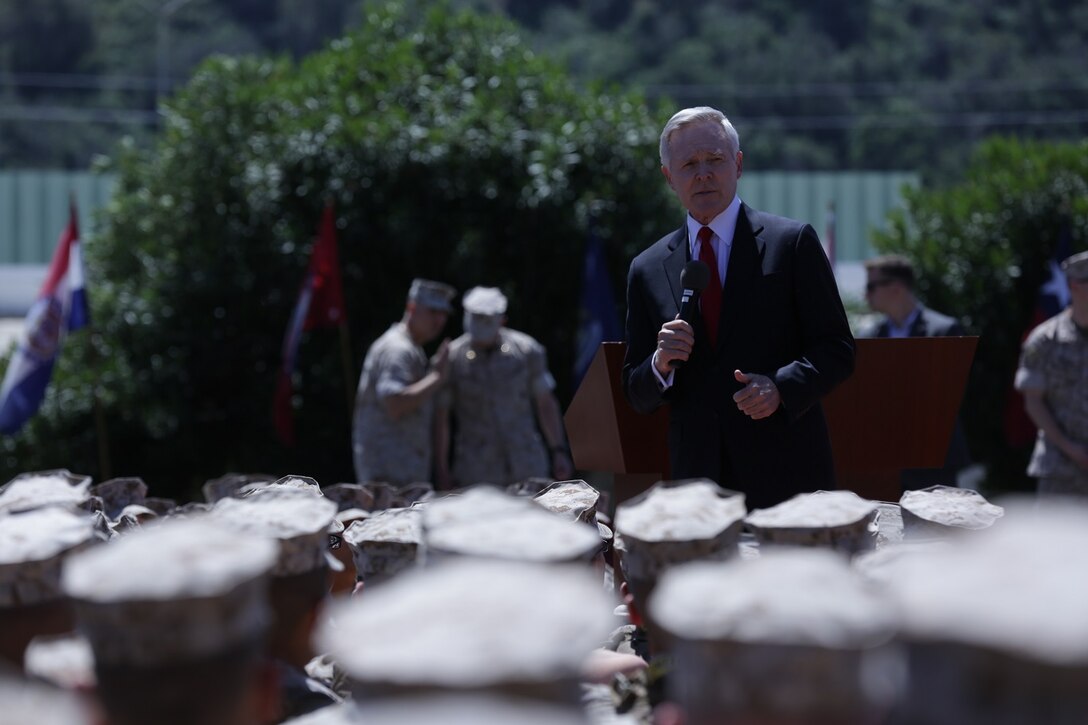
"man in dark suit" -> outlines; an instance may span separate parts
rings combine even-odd
[[[624,393],[635,410],[647,413],[669,404],[669,449],[673,478],[706,477],[746,494],[750,508],[770,506],[797,493],[835,487],[832,452],[819,399],[853,372],[854,344],[832,271],[815,231],[807,224],[757,211],[742,203],[736,193],[743,162],[736,130],[724,115],[713,108],[701,107],[680,111],[665,125],[660,142],[662,173],[688,213],[684,225],[639,254],[630,265],[627,295],[627,348],[623,373]],[[681,299],[680,274],[689,259],[703,259],[712,271],[693,325],[677,318]]]
[[[916,276],[913,264],[907,257],[896,254],[887,254],[864,261],[867,278],[865,295],[869,308],[885,316],[880,321],[860,331],[857,337],[864,338],[937,337],[962,336],[968,334],[956,319],[926,307],[919,301],[915,293]],[[966,437],[958,417],[943,468],[911,469],[902,471],[901,482],[904,490],[917,489],[939,484],[957,486],[957,473],[971,463]]]

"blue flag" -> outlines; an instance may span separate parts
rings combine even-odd
[[[1040,287],[1033,323],[1034,326],[1057,314],[1070,304],[1071,298],[1067,280],[1059,264],[1072,253],[1071,225],[1067,219],[1062,225],[1053,255],[1048,264],[1048,275]]]
[[[579,325],[576,341],[576,354],[574,364],[574,378],[575,386],[580,383],[586,373],[601,342],[623,340],[623,332],[620,326],[602,241],[592,229],[587,240],[579,314]]]

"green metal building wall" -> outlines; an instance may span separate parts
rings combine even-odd
[[[78,172],[51,170],[0,170],[0,265],[35,265],[48,264],[57,241],[68,220],[68,208],[70,195],[74,197],[78,211],[81,236],[84,240],[94,237],[96,212],[105,207],[113,192],[116,181],[114,175],[100,175],[89,172]]]
[[[901,189],[905,185],[918,186],[918,174],[906,172],[768,172],[744,173],[740,181],[739,194],[746,203],[766,211],[811,223],[823,238],[828,231],[828,203],[835,203],[836,262],[861,261],[870,255],[869,236],[870,229],[883,227],[888,211],[902,205]],[[74,194],[79,212],[82,238],[93,239],[96,214],[107,204],[116,183],[116,177],[85,172],[12,170],[0,170],[0,265],[39,265],[48,263],[58,236],[66,223],[69,194]]]
[[[756,172],[742,174],[737,192],[747,204],[758,209],[810,223],[824,240],[827,233],[829,204],[835,203],[835,256],[837,262],[858,262],[872,255],[869,239],[871,230],[884,228],[888,212],[903,205],[902,190],[904,186],[918,187],[920,180],[918,174],[906,172]]]

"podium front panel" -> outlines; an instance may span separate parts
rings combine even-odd
[[[898,471],[909,468],[938,468],[944,464],[978,337],[933,337],[929,338],[858,339],[855,373],[822,401],[828,421],[837,471],[842,472]]]

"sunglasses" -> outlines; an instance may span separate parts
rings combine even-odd
[[[870,281],[866,283],[865,288],[867,293],[872,293],[876,289],[883,286],[887,285],[893,282],[894,280],[885,278],[887,279],[883,279]]]

